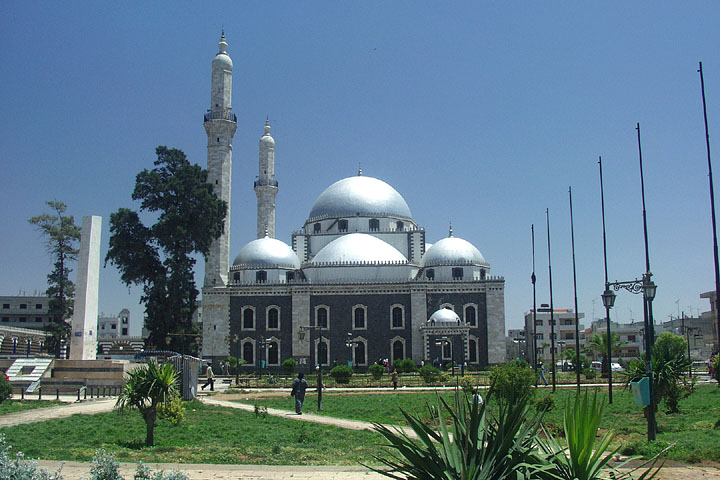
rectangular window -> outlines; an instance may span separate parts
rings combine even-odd
[[[35,307],[37,309],[42,309],[42,304],[36,304]]]
[[[3,303],[3,309],[8,309],[10,308],[10,304],[5,303],[4,305]]]
[[[112,324],[111,327],[111,329],[115,330],[116,328],[117,330],[117,326],[116,324]]]
[[[27,304],[20,304],[20,309],[27,309]]]
[[[628,342],[636,342],[636,336],[634,335],[628,335]],[[607,338],[607,334],[605,337]]]
[[[123,336],[127,336],[128,334],[128,330],[127,328],[123,328],[122,330],[122,334]]]
[[[543,320],[536,320],[535,323],[536,326],[542,326],[543,324]]]
[[[2,322],[8,323],[9,321],[9,317],[2,317]]]
[[[41,322],[42,322],[42,317],[36,317],[35,320],[36,323]]]
[[[27,317],[20,317],[19,320],[19,322],[24,323],[25,323],[27,319],[25,318]]]

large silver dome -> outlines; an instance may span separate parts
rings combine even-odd
[[[252,241],[243,247],[235,259],[233,265],[235,266],[253,269],[262,268],[283,268],[300,269],[300,264],[299,259],[291,247],[279,240],[267,237]]]
[[[448,308],[441,308],[431,315],[429,321],[436,323],[448,323],[459,324],[460,320],[459,316],[452,310]]]
[[[391,245],[371,235],[359,233],[351,233],[340,237],[334,240],[320,250],[310,263],[314,265],[328,263],[338,263],[342,264],[353,263],[407,263],[406,257]]]
[[[489,266],[481,253],[477,248],[467,241],[460,238],[453,237],[449,237],[440,240],[432,245],[422,257],[422,265],[426,267],[446,265],[472,265]]]
[[[359,175],[343,179],[331,185],[318,197],[313,206],[309,216],[311,220],[320,217],[336,217],[361,215],[366,216],[391,216],[412,219],[411,211],[402,196],[390,185],[376,178]]]

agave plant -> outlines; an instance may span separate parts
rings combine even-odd
[[[392,429],[379,424],[373,426],[389,443],[385,445],[393,450],[390,458],[374,457],[387,466],[389,470],[370,468],[385,476],[396,479],[453,479],[474,480],[527,479],[553,467],[537,449],[537,438],[540,428],[541,413],[530,413],[528,395],[523,395],[512,403],[498,398],[498,415],[491,414],[487,407],[493,396],[492,388],[485,402],[479,405],[456,389],[452,406],[439,396],[438,408],[428,405],[432,427],[423,423],[419,416],[401,410],[417,439],[397,428]]]
[[[563,447],[549,432],[545,431],[546,440],[540,442],[540,447],[554,466],[548,478],[567,480],[598,480],[611,479],[615,480],[628,479],[648,480],[654,477],[662,466],[654,468],[657,457],[638,468],[626,469],[627,463],[637,459],[637,457],[630,458],[616,466],[609,465],[614,455],[619,451],[620,446],[612,448],[611,443],[615,435],[615,431],[608,431],[598,440],[598,432],[604,403],[598,401],[596,391],[591,399],[587,391],[582,395],[576,395],[574,402],[566,402],[564,417],[564,429],[568,448]],[[640,469],[649,464],[649,468],[636,474]]]

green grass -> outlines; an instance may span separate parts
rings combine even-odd
[[[210,406],[195,401],[188,404],[185,420],[177,426],[173,426],[167,421],[159,421],[155,431],[156,446],[144,448],[145,425],[139,412],[118,413],[111,412],[94,415],[77,415],[67,418],[0,429],[13,449],[24,452],[27,457],[55,460],[90,461],[98,448],[104,448],[121,462],[167,462],[233,464],[308,465],[356,465],[360,462],[373,462],[372,455],[379,452],[380,435],[367,431],[355,431],[272,416],[262,417],[235,409]]]
[[[657,414],[658,431],[656,443],[647,444],[647,423],[642,413],[642,408],[635,404],[631,393],[618,386],[613,391],[613,405],[607,404],[607,389],[600,389],[600,395],[606,402],[600,426],[601,430],[613,429],[617,431],[616,442],[623,445],[623,453],[651,456],[673,443],[677,444],[669,451],[668,458],[679,461],[692,463],[706,461],[720,462],[720,427],[713,428],[716,422],[720,421],[720,388],[714,385],[696,386],[695,393],[680,402],[680,414],[667,415],[662,404]],[[438,393],[447,399],[451,398],[452,392],[445,390],[436,392],[408,392],[396,393],[324,394],[322,415],[334,417],[393,424],[405,424],[400,408],[412,413],[419,413],[422,419],[428,417],[426,403],[435,404]],[[553,393],[548,389],[539,389],[535,399],[549,395],[555,400],[555,409],[546,414],[544,420],[549,429],[555,433],[561,432],[563,427],[563,407],[566,401],[574,397],[575,388],[562,388]],[[293,398],[289,397],[271,397],[239,401],[280,409],[292,409]],[[316,413],[316,395],[307,395],[304,411]]]
[[[33,409],[43,408],[66,404],[62,402],[54,400],[50,401],[24,400],[25,401],[17,400],[6,400],[0,404],[0,415],[15,413]]]

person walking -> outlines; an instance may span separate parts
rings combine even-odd
[[[545,368],[543,362],[539,362],[538,366],[539,368],[539,373],[541,378],[544,383],[544,385],[549,385],[545,376]]]
[[[210,390],[214,392],[214,375],[211,364],[209,365],[206,372],[207,380],[205,384],[201,387],[202,390],[209,385],[210,385]]]
[[[396,369],[393,369],[391,376],[391,380],[393,384],[393,390],[397,390],[398,380],[398,373]]]
[[[297,378],[293,382],[292,386],[291,395],[295,397],[295,410],[298,415],[302,415],[302,408],[305,396],[306,390],[309,386],[307,382],[304,378],[304,373],[299,371]]]

